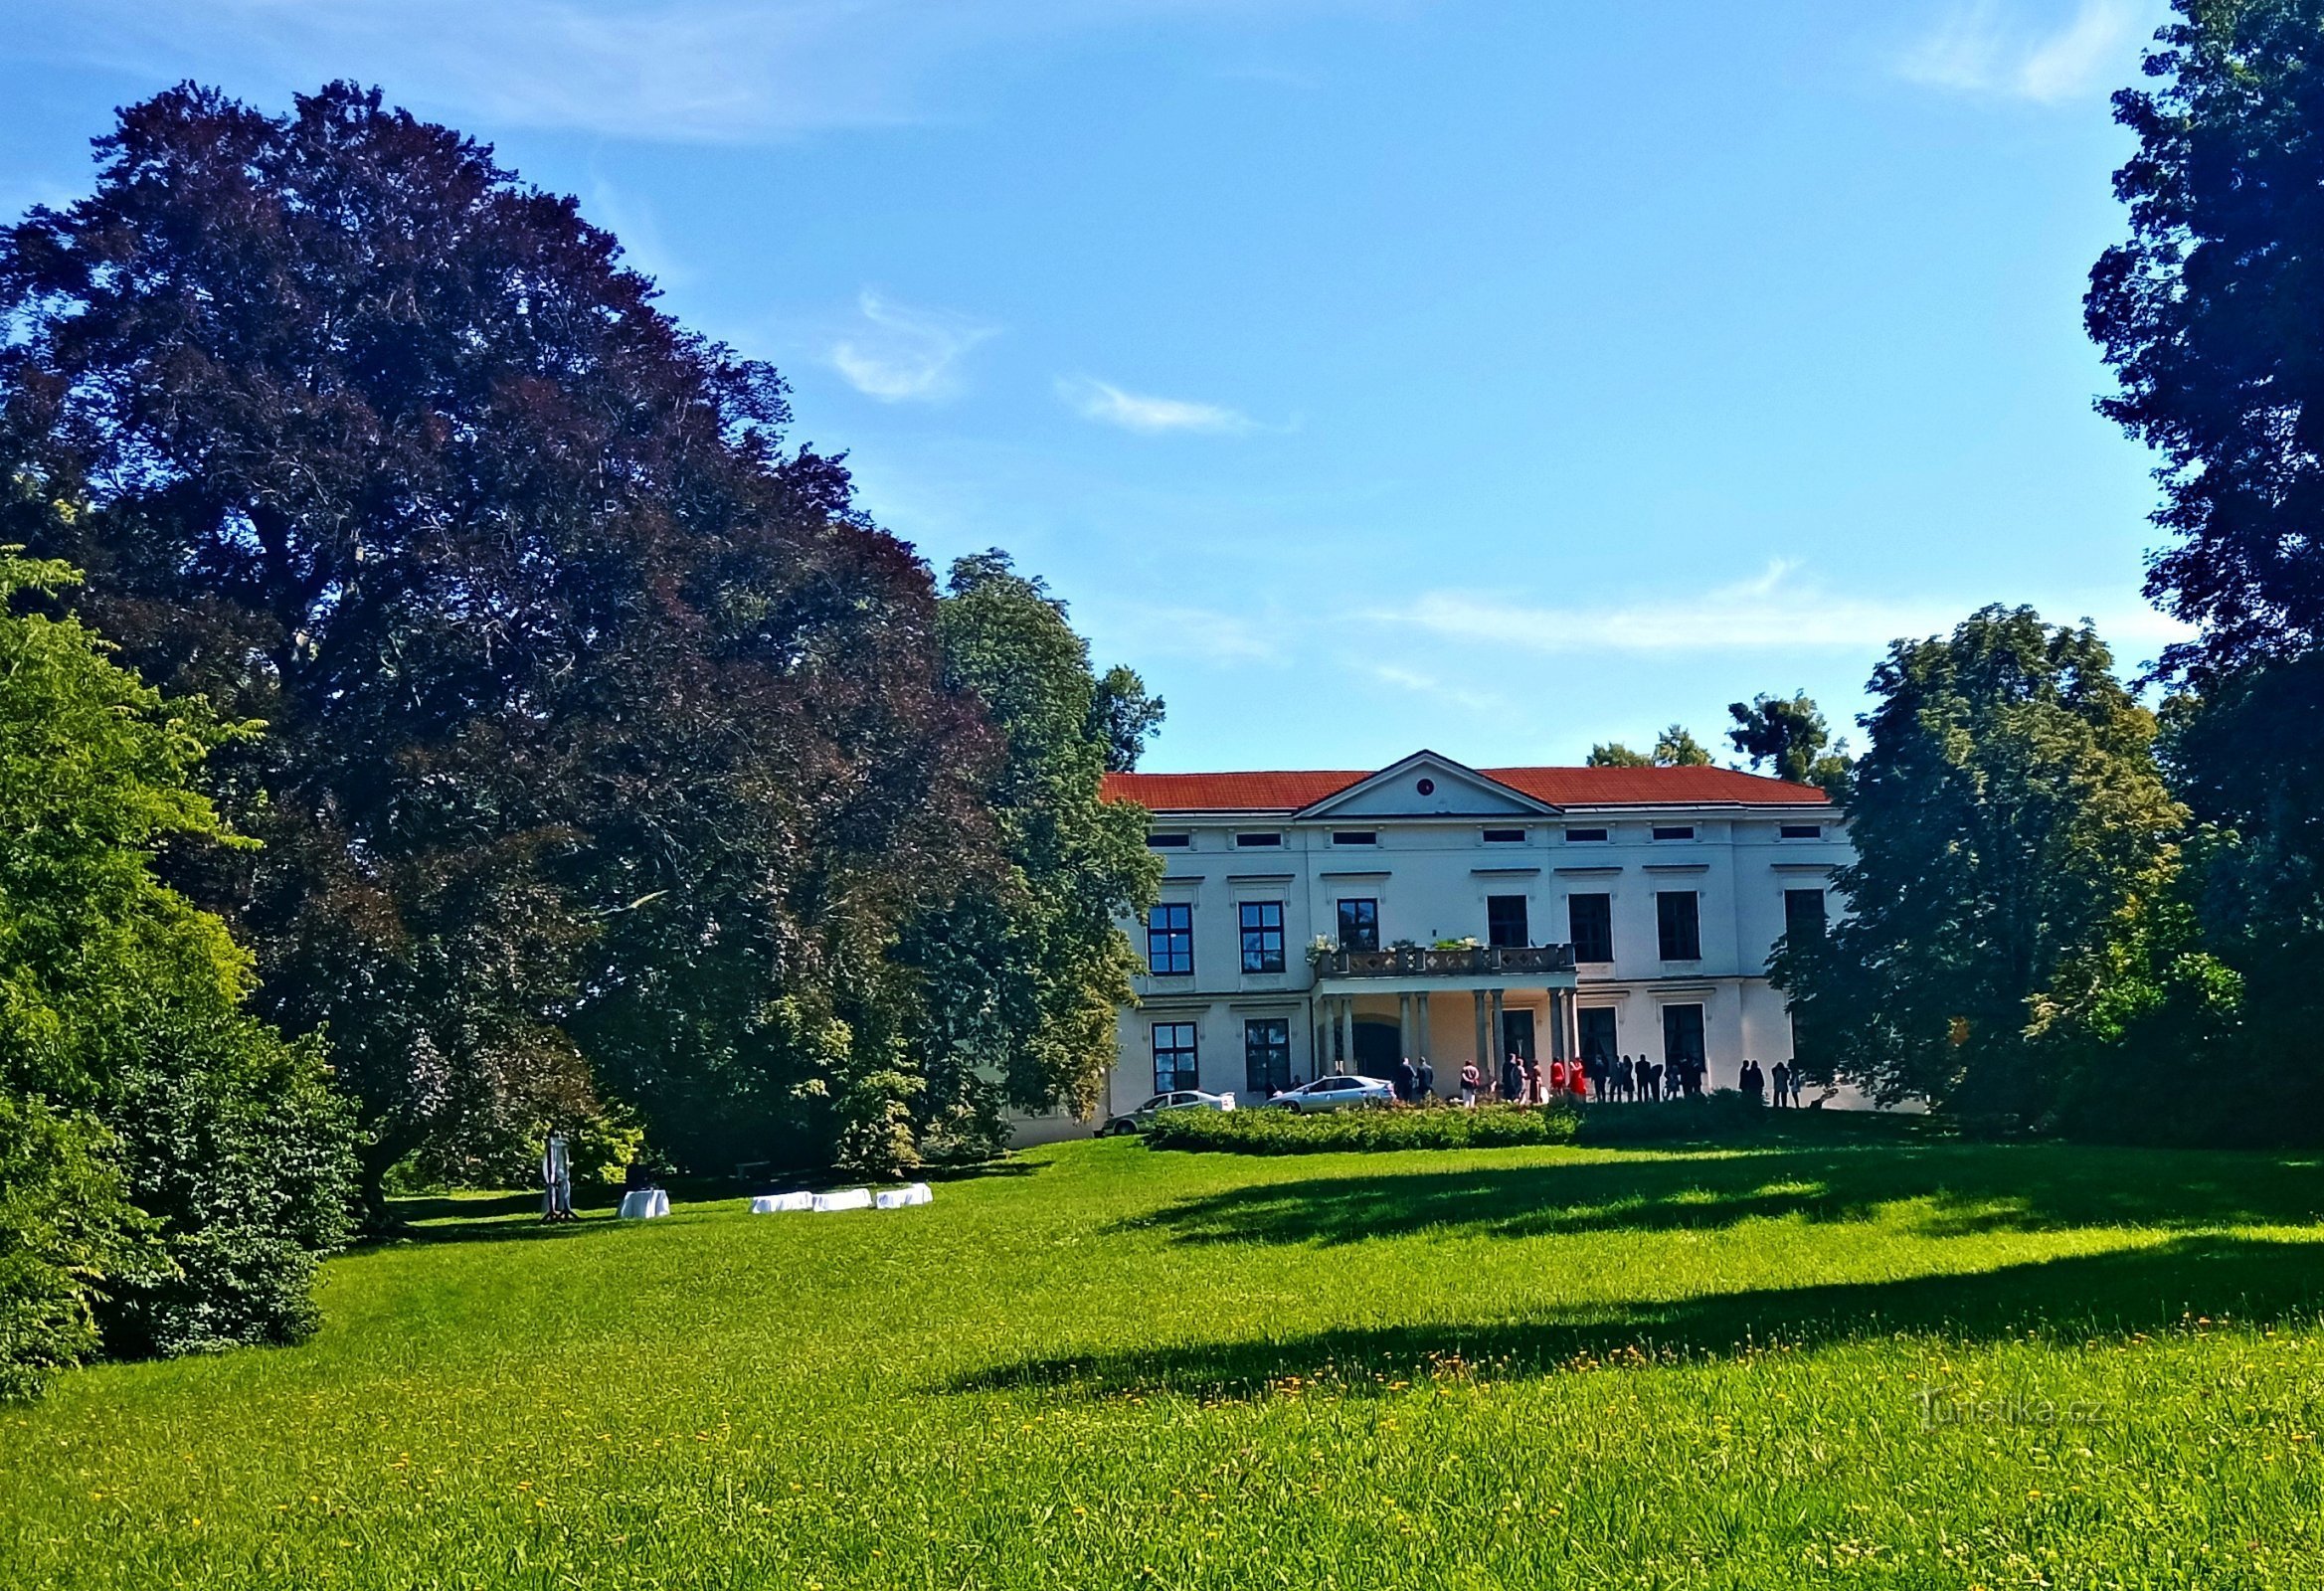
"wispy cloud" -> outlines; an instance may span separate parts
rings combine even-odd
[[[1669,594],[1580,608],[1461,591],[1425,592],[1407,606],[1370,615],[1374,619],[1410,625],[1448,639],[1479,641],[1547,654],[1623,652],[1654,653],[1825,649],[1879,650],[1895,638],[1943,633],[1989,598],[1885,598],[1838,593],[1798,576],[1797,566],[1778,560],[1754,577],[1703,591]],[[2184,628],[2150,609],[2138,607],[2085,615],[2070,601],[2034,603],[2053,623],[2091,617],[2104,637],[2130,650],[2182,637]]]
[[[885,402],[937,401],[959,391],[958,363],[972,348],[997,334],[996,327],[951,311],[906,307],[868,288],[857,297],[860,325],[831,344],[829,362],[856,391]]]
[[[1264,663],[1278,661],[1283,655],[1281,640],[1287,627],[1281,619],[1261,614],[1243,615],[1190,606],[1113,602],[1100,605],[1077,605],[1077,613],[1096,621],[1106,644],[1137,656],[1173,656],[1231,663]]]
[[[2022,0],[1968,0],[1955,6],[1896,61],[1897,72],[1909,81],[1957,91],[2050,104],[2080,98],[2133,78],[2137,43],[2151,28],[2160,11],[2156,0],[2075,0],[2073,11],[2060,17],[2055,4],[2038,18]]]
[[[1257,423],[1234,409],[1212,404],[1137,394],[1105,382],[1084,378],[1061,378],[1056,385],[1060,397],[1086,419],[1142,434],[1188,433],[1215,434],[1242,434],[1257,429]]]
[[[750,141],[835,127],[893,124],[927,118],[933,79],[967,60],[1086,33],[1146,26],[1178,18],[1227,26],[1292,8],[1362,8],[1379,0],[75,0],[63,5],[14,8],[0,52],[103,66],[162,83],[190,75],[222,78],[267,95],[345,74],[384,84],[414,108],[501,125],[581,129],[609,136],[658,140]]]
[[[1368,664],[1363,666],[1365,672],[1382,683],[1410,693],[1446,703],[1474,713],[1505,712],[1511,706],[1505,699],[1467,684],[1445,680],[1433,673],[1396,664]]]

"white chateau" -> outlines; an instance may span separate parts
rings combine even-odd
[[[1432,1060],[1439,1093],[1452,1093],[1463,1064],[1515,1052],[1542,1061],[1590,1054],[1705,1059],[1713,1086],[1731,1087],[1746,1056],[1768,1066],[1793,1054],[1787,1003],[1765,980],[1769,948],[1790,928],[1824,922],[1831,875],[1852,857],[1837,809],[1815,789],[1718,768],[1469,768],[1425,750],[1380,771],[1109,775],[1105,795],[1152,810],[1150,840],[1167,871],[1149,921],[1124,924],[1145,962],[1137,1006],[1122,1010],[1110,1109],[1126,1110],[1158,1091],[1195,1087],[1255,1102],[1272,1090],[1341,1070],[1387,1078],[1401,1055]]]

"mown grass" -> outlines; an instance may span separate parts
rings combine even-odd
[[[15,1586],[1054,1586],[2314,1587],[2324,1582],[2324,1167],[2293,1158],[1996,1146],[1790,1144],[1714,1152],[1541,1149],[1270,1158],[1164,1152],[1124,1140],[1043,1150],[1007,1174],[944,1185],[925,1210],[753,1219],[734,1202],[651,1224],[543,1231],[481,1203],[437,1208],[430,1240],[348,1256],[329,1267],[324,1335],[305,1348],[96,1369],[68,1378],[45,1404],[0,1411],[0,1584]],[[1924,1423],[1924,1392],[1987,1400],[1995,1418]]]

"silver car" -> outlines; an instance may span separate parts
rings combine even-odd
[[[1391,1104],[1396,1096],[1392,1084],[1382,1080],[1358,1076],[1332,1076],[1323,1078],[1277,1095],[1266,1102],[1269,1106],[1303,1113]]]
[[[1099,1136],[1117,1136],[1138,1133],[1151,1124],[1155,1116],[1163,1111],[1189,1109],[1205,1109],[1217,1111],[1232,1111],[1237,1107],[1233,1093],[1214,1094],[1196,1090],[1179,1090],[1156,1095],[1127,1113],[1113,1117],[1099,1129]]]

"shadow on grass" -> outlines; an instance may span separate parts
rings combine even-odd
[[[1163,1231],[1181,1243],[1342,1244],[1425,1232],[1512,1237],[1594,1232],[1714,1229],[1765,1216],[1859,1222],[1899,1201],[1927,1201],[1909,1220],[1913,1232],[1931,1237],[2094,1227],[2210,1228],[2238,1225],[2302,1225],[2324,1218],[2324,1176],[2309,1162],[2275,1156],[2121,1149],[1901,1145],[1852,1149],[1755,1149],[1719,1154],[1635,1152],[1622,1160],[1320,1177],[1240,1187],[1168,1206],[1125,1225]]]
[[[548,1224],[539,1219],[543,1195],[537,1190],[484,1193],[412,1195],[388,1200],[395,1226],[364,1237],[357,1246],[560,1240],[618,1228],[620,1189],[577,1189],[575,1202],[580,1221]],[[846,1178],[822,1174],[747,1184],[728,1178],[670,1178],[665,1185],[675,1214],[706,1205],[740,1205],[757,1191],[825,1190],[850,1186],[895,1186],[897,1178]],[[1030,1177],[1044,1167],[1012,1159],[964,1165],[927,1166],[910,1174],[916,1180],[947,1184],[1001,1177]]]
[[[2192,1234],[2137,1248],[1902,1281],[1755,1291],[1552,1312],[1528,1321],[1338,1328],[1269,1339],[1193,1343],[1109,1354],[1032,1358],[983,1370],[939,1388],[953,1393],[1059,1388],[1091,1397],[1157,1392],[1228,1398],[1262,1395],[1296,1377],[1355,1393],[1451,1372],[1497,1378],[1536,1376],[1585,1367],[1720,1358],[1773,1347],[1812,1348],[1914,1332],[1969,1344],[2035,1335],[2054,1341],[2111,1340],[2214,1324],[2270,1326],[2312,1316],[2324,1303],[2324,1243],[2276,1242]]]

